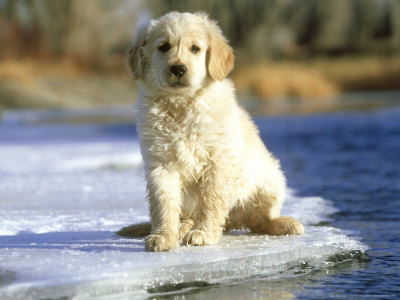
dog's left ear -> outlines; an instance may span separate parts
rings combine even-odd
[[[212,24],[211,30],[209,34],[210,46],[208,52],[208,71],[210,76],[215,80],[222,81],[230,72],[233,68],[234,64],[234,57],[232,49],[229,45],[227,41],[216,24]]]

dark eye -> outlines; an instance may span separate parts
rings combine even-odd
[[[200,49],[198,46],[194,45],[192,45],[190,49],[192,51],[190,52],[197,53],[201,50]]]
[[[164,43],[157,48],[162,52],[166,52],[170,50],[171,48],[170,44],[166,42]]]

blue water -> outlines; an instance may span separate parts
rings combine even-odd
[[[313,284],[309,287],[302,287],[292,292],[300,299],[323,298],[327,297],[348,299],[356,297],[361,298],[387,299],[400,297],[400,254],[399,250],[400,240],[400,109],[394,109],[363,113],[347,113],[317,116],[276,118],[271,119],[261,118],[257,120],[263,138],[273,152],[280,158],[290,186],[294,188],[302,195],[318,195],[333,201],[339,212],[333,216],[333,221],[329,224],[342,229],[354,231],[370,249],[368,253],[371,262],[361,262],[343,272],[320,278],[310,279]]]

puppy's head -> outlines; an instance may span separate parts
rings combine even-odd
[[[149,25],[140,30],[132,47],[129,52],[128,63],[133,78],[142,80],[149,92],[161,94],[190,94],[194,93],[203,87],[211,80],[223,80],[233,68],[234,57],[231,49],[216,23],[209,20],[205,14],[199,13],[194,14],[173,12],[151,21]]]

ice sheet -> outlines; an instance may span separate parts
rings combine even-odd
[[[145,186],[138,142],[135,134],[129,134],[135,128],[130,125],[115,127],[95,125],[41,125],[24,124],[14,119],[0,127],[0,299],[31,299],[68,296],[78,298],[103,297],[109,299],[140,298],[198,286],[232,282],[259,275],[272,276],[291,276],[330,264],[329,257],[338,253],[350,258],[354,250],[365,250],[365,246],[349,234],[333,228],[312,225],[329,220],[330,215],[338,210],[327,200],[319,197],[300,197],[290,189],[282,213],[297,217],[307,225],[305,236],[274,237],[236,234],[225,235],[219,245],[203,247],[183,247],[168,253],[149,253],[144,251],[143,239],[127,239],[116,236],[114,232],[124,226],[148,220],[148,210],[145,198]]]
[[[194,287],[200,284],[208,285],[232,282],[236,280],[262,275],[294,276],[299,273],[330,265],[328,257],[340,253],[346,253],[350,256],[350,250],[366,248],[355,240],[350,239],[340,231],[329,227],[308,227],[305,236],[274,237],[245,235],[226,235],[218,245],[202,247],[183,247],[168,253],[144,253],[143,239],[125,239],[117,237],[111,232],[82,232],[50,233],[37,235],[25,234],[9,237],[2,237],[0,241],[3,246],[0,264],[3,269],[15,271],[18,278],[13,284],[0,289],[0,298],[21,299],[51,297],[74,296],[78,298],[107,297],[113,296],[117,299],[122,295],[132,298],[148,296],[185,287]]]

